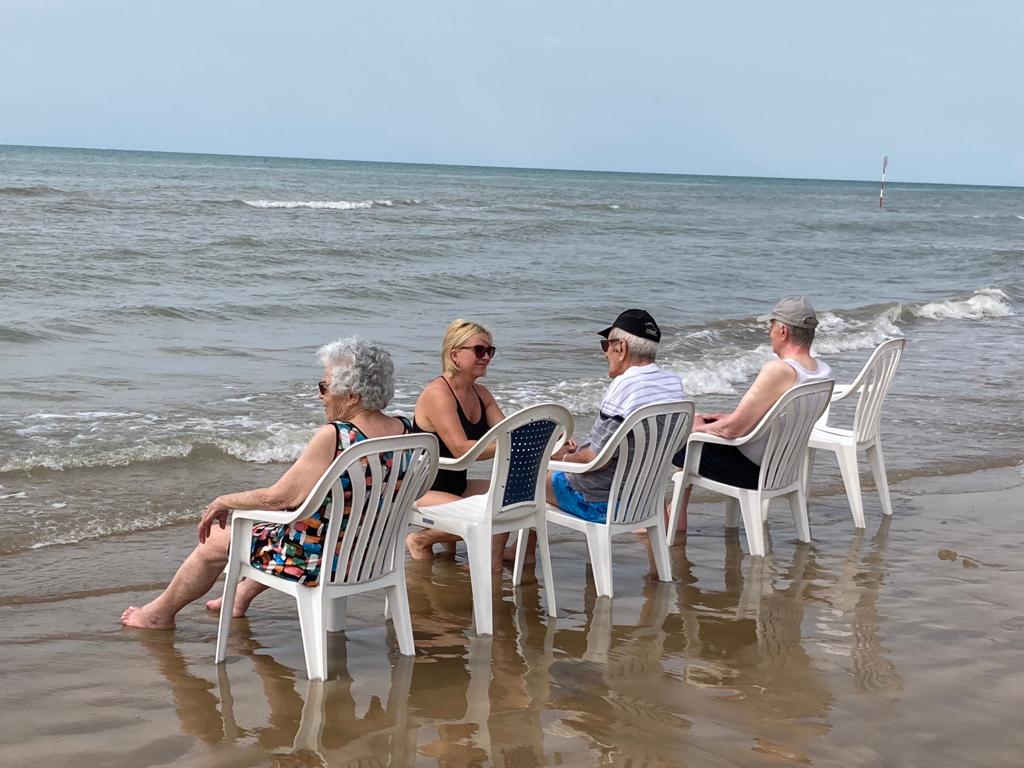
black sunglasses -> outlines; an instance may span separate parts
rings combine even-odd
[[[611,339],[613,340],[605,339],[600,340],[601,349],[603,353],[607,352],[609,348],[611,343],[615,342],[622,341],[622,339]]]
[[[322,396],[326,395],[328,391],[327,384],[322,380],[318,382],[318,386],[319,394]]]
[[[485,355],[489,358],[493,359],[496,353],[496,347],[492,345],[491,346],[477,345],[473,345],[471,346],[461,346],[457,349],[472,349],[476,358],[479,359],[483,359]]]

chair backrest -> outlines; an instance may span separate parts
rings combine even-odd
[[[859,390],[853,429],[858,444],[873,440],[878,437],[883,402],[889,390],[902,357],[906,342],[906,338],[896,338],[884,342],[876,348],[851,386],[851,397],[854,390]]]
[[[318,481],[301,508],[312,513],[322,504],[327,494],[331,493],[327,531],[322,540],[320,585],[343,585],[364,583],[391,573],[404,559],[397,556],[404,541],[413,502],[429,488],[436,474],[438,461],[438,444],[434,434],[421,433],[369,439],[357,442],[337,456]],[[350,499],[346,502],[342,482],[343,477],[348,477]]]
[[[490,509],[492,515],[499,516],[524,507],[533,507],[545,501],[546,470],[552,454],[560,439],[572,433],[573,420],[570,412],[563,406],[549,403],[528,407],[508,417],[493,427],[480,441],[481,445],[496,440],[497,446],[492,472],[490,490]]]
[[[609,440],[607,447],[614,451],[615,470],[609,496],[607,522],[622,524],[633,523],[661,513],[670,463],[675,453],[685,444],[692,427],[695,407],[693,401],[677,401],[641,407],[627,417]]]
[[[786,487],[800,479],[805,462],[811,430],[829,403],[834,385],[832,379],[795,386],[787,391],[772,407],[751,433],[752,441],[767,435],[759,479],[759,487],[764,490],[774,490]]]

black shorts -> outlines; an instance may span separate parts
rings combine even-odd
[[[702,449],[698,474],[711,480],[746,489],[757,489],[760,467],[744,455],[737,447],[704,442]],[[686,449],[685,447],[673,457],[673,464],[681,469],[685,460]]]
[[[468,472],[465,470],[458,471],[448,470],[438,470],[438,471],[430,490],[446,492],[458,496],[462,496],[466,491],[468,484]]]

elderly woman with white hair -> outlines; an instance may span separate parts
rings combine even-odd
[[[298,508],[337,455],[350,445],[365,439],[406,434],[413,428],[407,418],[390,416],[382,412],[394,395],[394,367],[389,354],[379,346],[350,337],[327,345],[318,350],[319,361],[324,365],[323,379],[318,384],[328,423],[319,428],[297,460],[273,486],[223,495],[210,502],[198,525],[199,545],[190,553],[162,594],[142,607],[129,607],[121,616],[122,625],[150,629],[173,629],[176,615],[181,609],[210,590],[227,562],[231,534],[226,525],[231,509],[284,510]],[[254,526],[250,561],[253,566],[294,581],[316,586],[325,556],[319,543],[326,530],[330,495],[313,516],[289,525],[266,524]],[[239,583],[233,615],[243,616],[251,601],[266,588],[250,579]],[[212,599],[206,607],[218,611],[221,601]]]

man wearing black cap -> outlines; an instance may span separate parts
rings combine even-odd
[[[592,460],[624,420],[634,411],[643,406],[683,400],[685,396],[680,376],[661,369],[655,364],[661,332],[653,317],[643,309],[628,309],[620,314],[611,326],[599,332],[602,350],[608,363],[608,376],[613,379],[602,400],[599,413],[586,441],[578,446],[570,440],[558,459],[569,462],[586,463]],[[613,465],[586,473],[551,472],[548,490],[549,499],[567,513],[592,521],[603,521],[606,517],[607,503],[615,470]]]
[[[788,297],[779,301],[768,314],[758,317],[758,321],[769,323],[769,336],[773,353],[778,357],[764,364],[755,380],[732,413],[697,414],[693,432],[708,432],[729,439],[738,438],[750,432],[783,394],[795,385],[832,378],[830,366],[810,354],[810,348],[819,322],[809,301],[803,297]],[[730,485],[751,489],[756,489],[767,438],[736,447],[707,443],[703,445],[699,471],[701,475]],[[686,528],[686,511],[691,486],[686,489],[677,528],[684,532]],[[685,448],[673,458],[673,465],[683,467]]]
[[[611,326],[599,332],[601,348],[608,364],[608,376],[613,379],[602,400],[598,415],[585,442],[578,445],[571,439],[552,457],[565,462],[586,463],[593,459],[625,419],[634,411],[643,406],[685,400],[685,395],[680,376],[661,369],[655,364],[661,332],[653,317],[643,309],[628,309],[620,314]],[[605,521],[615,467],[607,466],[585,473],[548,472],[547,500],[568,514],[595,522]],[[526,562],[533,562],[536,537],[531,531],[525,556]],[[506,559],[512,560],[515,554],[511,550],[506,553]]]

